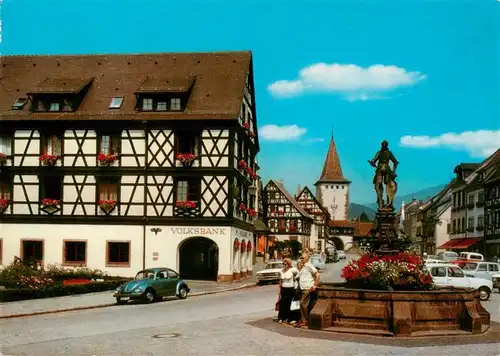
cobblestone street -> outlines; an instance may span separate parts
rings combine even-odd
[[[237,291],[163,302],[150,305],[133,305],[2,320],[1,325],[1,341],[3,355],[279,355],[292,354],[315,355],[472,355],[498,355],[500,344],[471,345],[409,348],[287,336],[250,325],[249,323],[275,316],[273,308],[276,297],[276,285],[270,285]],[[492,320],[499,322],[500,294],[496,291],[485,305],[491,314]],[[328,270],[321,273],[322,281],[338,281],[341,263],[328,265]]]

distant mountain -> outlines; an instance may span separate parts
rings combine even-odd
[[[354,203],[350,203],[349,206],[349,218],[350,220],[358,218],[362,213],[363,212],[365,212],[370,220],[373,220],[375,217],[376,211],[373,209],[367,206],[359,204]]]
[[[397,194],[394,202],[394,206],[398,212],[401,207],[403,200],[406,204],[411,202],[414,197],[417,200],[421,200],[425,201],[438,193],[447,185],[443,184],[435,186],[426,188],[419,190],[414,193],[398,196]],[[366,204],[366,208],[367,207],[373,210],[376,210],[378,206],[377,203],[369,203],[371,204]],[[359,205],[362,206],[364,205]]]

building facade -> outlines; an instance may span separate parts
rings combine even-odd
[[[85,266],[102,269],[112,275],[133,276],[139,269],[161,266],[177,269],[184,278],[232,281],[251,272],[254,245],[253,226],[257,205],[257,156],[259,149],[253,82],[252,56],[250,52],[223,52],[219,53],[60,56],[5,56],[1,58],[2,74],[0,90],[1,193],[0,238],[3,264],[10,263],[16,255],[24,259],[34,259],[45,265],[53,263],[69,266]]]
[[[483,229],[485,242],[485,253],[488,258],[496,258],[500,257],[500,150],[498,150],[489,164],[481,169],[480,173],[483,180],[484,192],[484,201],[477,201],[478,205],[484,205],[484,213],[485,217],[484,226],[479,225],[479,221],[476,229]]]

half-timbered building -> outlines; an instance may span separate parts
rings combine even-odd
[[[303,209],[313,217],[313,223],[311,231],[310,240],[311,245],[319,251],[324,251],[326,242],[328,237],[328,223],[330,219],[330,216],[327,210],[316,198],[309,188],[306,185],[297,195],[295,199],[303,208]]]
[[[480,174],[484,185],[484,200],[478,200],[475,204],[484,206],[484,226],[482,221],[478,221],[475,229],[484,231],[485,247],[485,255],[489,258],[500,257],[500,150],[497,150],[493,156],[491,162],[480,170]]]
[[[289,241],[296,240],[300,242],[304,248],[309,248],[310,244],[311,230],[313,222],[313,218],[295,199],[285,188],[283,182],[274,180],[270,180],[264,189],[265,197],[263,207],[265,213],[265,222],[269,229],[270,238],[279,241]]]
[[[179,269],[184,278],[230,281],[252,270],[253,224],[258,202],[256,195],[258,139],[253,78],[252,56],[250,52],[221,52],[217,53],[184,53],[168,54],[55,56],[2,56],[0,83],[0,211],[0,238],[3,264],[8,263],[18,256],[24,259],[33,258],[44,264],[59,263],[69,266],[86,266],[102,269],[111,274],[131,276],[143,267],[166,266]],[[306,225],[297,225],[298,230],[307,229]]]

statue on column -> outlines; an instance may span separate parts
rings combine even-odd
[[[395,180],[397,176],[396,171],[398,164],[398,162],[388,147],[388,143],[385,139],[381,144],[381,148],[375,155],[372,160],[368,160],[369,164],[376,168],[375,174],[373,180],[374,187],[377,194],[378,211],[394,211],[393,201],[397,191],[397,184]],[[385,184],[386,196],[386,202],[384,203],[383,195],[384,191],[384,186]],[[390,163],[390,162],[392,162],[392,169]]]

